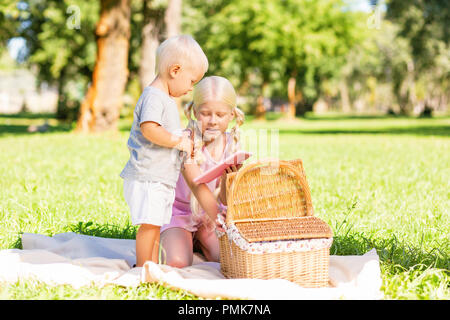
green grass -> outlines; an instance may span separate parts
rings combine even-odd
[[[330,224],[335,234],[331,255],[360,255],[375,247],[381,260],[382,290],[386,299],[450,299],[449,280],[449,241],[450,122],[448,117],[429,119],[336,116],[332,117],[314,117],[288,122],[277,120],[264,122],[247,121],[242,128],[243,142],[249,134],[267,129],[277,130],[279,137],[279,156],[283,159],[302,158],[311,190],[316,215]],[[98,236],[121,238],[135,238],[136,228],[130,224],[128,209],[122,195],[122,181],[118,175],[129,157],[126,144],[130,122],[124,119],[118,134],[84,135],[72,133],[72,124],[60,124],[50,115],[22,115],[18,116],[0,116],[0,211],[0,249],[20,248],[20,232],[30,232],[48,235],[69,231]],[[92,287],[75,290],[68,286],[51,287],[32,281],[21,281],[14,284],[0,284],[0,299],[193,299],[198,298],[185,292],[172,290],[158,284],[145,284],[137,288],[110,286],[101,289]],[[42,124],[45,117],[50,117],[51,130],[47,133],[28,133],[26,129],[31,124]]]

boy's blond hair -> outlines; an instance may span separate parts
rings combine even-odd
[[[202,73],[206,73],[208,66],[208,59],[198,43],[194,39],[191,35],[178,35],[169,38],[162,42],[157,49],[156,54],[156,74],[167,75],[170,67],[175,64],[179,64],[183,67],[190,67],[194,70]]]

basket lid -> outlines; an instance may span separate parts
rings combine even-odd
[[[226,224],[232,223],[276,219],[288,219],[296,217],[309,216],[313,216],[313,208],[309,188],[304,173],[300,168],[289,161],[279,160],[266,160],[250,164],[240,169],[232,179],[227,179],[227,207]],[[301,166],[301,161],[296,163]]]
[[[305,216],[303,217],[296,217],[289,219],[273,219],[254,221],[242,221],[235,224],[241,235],[247,242],[271,241],[280,240],[300,240],[305,239],[328,238],[334,237],[332,230],[328,224],[319,218],[312,216]]]

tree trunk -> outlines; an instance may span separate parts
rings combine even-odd
[[[266,112],[264,104],[264,94],[266,90],[268,83],[266,82],[264,82],[261,89],[261,92],[257,99],[257,104],[255,114],[255,118],[256,120],[260,120],[265,119],[265,114]]]
[[[61,71],[58,81],[57,88],[58,95],[57,102],[57,108],[56,117],[61,120],[67,120],[68,116],[68,109],[66,105],[66,100],[64,96],[65,76],[65,69],[64,67]]]
[[[152,82],[156,74],[155,65],[156,67],[156,51],[160,43],[159,38],[163,24],[163,20],[164,10],[162,9],[152,8],[152,5],[150,1],[143,1],[143,10],[144,24],[142,32],[141,59],[139,69],[139,78],[141,90],[142,90]]]
[[[408,104],[408,109],[406,113],[410,112],[415,106],[417,102],[417,98],[415,88],[415,65],[413,60],[412,59],[408,61],[407,66],[408,73],[407,80],[407,94],[408,100],[407,98]]]
[[[180,34],[181,28],[181,18],[182,4],[182,0],[169,0],[165,15],[166,33],[166,37],[169,38],[176,35]]]
[[[289,103],[287,113],[287,118],[289,119],[293,119],[295,118],[296,110],[296,94],[295,90],[296,84],[296,79],[295,77],[291,77],[288,81],[288,95]]]
[[[339,89],[341,100],[342,106],[342,110],[344,113],[348,113],[351,111],[349,94],[348,91],[347,83],[345,82],[345,78],[344,80],[340,81],[339,85]]]
[[[400,88],[398,96],[401,96],[398,98],[399,102],[400,112],[403,116],[409,114],[416,101],[414,78],[414,68],[415,70],[414,62],[411,58],[407,63],[407,71],[405,79],[403,79]]]
[[[182,0],[169,0],[164,19],[166,28],[166,37],[169,38],[173,36],[179,35],[181,32],[181,18],[182,4]],[[182,109],[182,99],[183,98],[179,97],[174,99],[177,105],[180,115],[184,113]]]
[[[94,132],[109,130],[117,130],[117,125],[122,104],[122,98],[128,78],[128,67],[127,63],[130,33],[130,0],[101,0],[101,7],[100,18],[96,28],[97,46],[97,53],[96,62],[93,73],[92,83],[81,106],[80,114],[77,126],[77,131]]]

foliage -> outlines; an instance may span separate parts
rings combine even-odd
[[[32,0],[27,2],[13,1],[17,12],[17,18],[12,21],[16,21],[20,24],[15,31],[17,37],[22,37],[26,42],[26,51],[25,62],[27,66],[37,67],[36,77],[39,83],[45,82],[58,88],[59,97],[58,106],[58,115],[64,118],[68,116],[76,117],[77,107],[83,98],[95,61],[96,51],[94,30],[98,17],[99,2],[93,1],[69,0],[62,1],[45,0]]]
[[[398,0],[389,0],[386,17],[398,26],[396,37],[407,42],[411,56],[406,71],[397,74],[401,79],[394,82],[394,89],[398,92],[402,80],[416,82],[410,86],[409,95],[405,103],[410,108],[419,101],[425,101],[425,107],[431,107],[436,108],[440,107],[439,103],[432,103],[438,98],[448,94],[450,87],[450,26],[448,22],[450,18],[450,8],[448,1],[438,0],[417,0],[410,2]]]
[[[9,40],[17,35],[16,31],[19,25],[20,10],[17,7],[18,0],[5,0],[0,3],[0,44],[3,44],[0,47],[0,54],[2,54],[4,49],[8,41]]]
[[[268,83],[272,95],[287,97],[287,82],[290,77],[295,77],[301,90],[307,98],[316,98],[320,90],[319,85],[322,80],[335,77],[345,61],[345,55],[358,39],[358,18],[356,14],[342,11],[342,2],[332,1],[309,1],[299,0],[277,1],[258,0],[256,1],[229,1],[221,7],[217,4],[211,8],[205,8],[204,12],[209,18],[199,24],[197,29],[191,28],[212,62],[209,72],[223,75],[232,79],[236,87],[240,87],[255,78],[259,84]]]
[[[308,109],[318,98],[329,97],[330,103],[338,106],[342,97],[339,89],[343,83],[349,88],[350,104],[356,106],[359,100],[365,100],[365,106],[379,111],[393,109],[408,113],[417,108],[447,109],[450,89],[449,4],[441,0],[416,0],[411,3],[397,0],[370,1],[376,11],[383,3],[387,7],[377,28],[372,28],[367,24],[375,12],[365,13],[352,10],[346,0],[335,1],[289,0],[278,1],[260,0],[249,1],[227,0],[184,0],[183,5],[182,32],[194,35],[207,53],[210,63],[208,74],[217,74],[228,77],[243,96],[254,102],[259,95],[284,100],[287,96],[288,79],[295,76],[297,89]],[[91,77],[96,57],[96,47],[94,29],[99,17],[99,1],[61,0],[3,0],[0,6],[0,51],[4,49],[11,38],[18,37],[25,39],[27,48],[20,57],[25,66],[35,68],[39,82],[54,84],[60,92],[59,111],[62,118],[68,113],[75,117],[77,107],[83,99]],[[136,100],[140,91],[137,78],[141,59],[141,34],[144,22],[143,11],[143,0],[131,0],[131,35],[128,59],[129,74],[128,93]],[[152,0],[152,7],[162,11],[167,6],[168,0]],[[79,29],[75,22],[79,13]],[[131,99],[127,99],[127,104],[133,104]]]
[[[421,71],[435,65],[435,58],[441,54],[445,47],[448,49],[450,38],[450,26],[448,22],[450,19],[450,10],[448,2],[444,0],[416,0],[411,2],[407,2],[399,0],[389,0],[388,5],[387,18],[395,22],[400,28],[398,34],[408,40],[411,46],[412,54],[416,61],[416,68]]]

